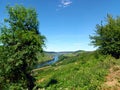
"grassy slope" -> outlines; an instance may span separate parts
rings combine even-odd
[[[95,90],[100,89],[103,82],[105,82],[105,77],[108,73],[110,67],[118,63],[119,62],[110,56],[106,56],[100,55],[94,52],[84,52],[86,53],[82,53],[76,56],[64,56],[60,57],[61,60],[55,65],[52,66],[48,68],[43,69],[36,71],[36,76],[37,82],[36,82],[39,88],[45,88],[45,90],[66,90],[64,89],[71,90]]]
[[[42,54],[42,56],[39,52],[38,57],[39,60],[38,63],[42,63],[47,61],[52,60],[54,55],[46,53]]]

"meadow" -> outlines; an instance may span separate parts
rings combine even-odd
[[[58,62],[52,65],[42,68],[35,70],[34,71],[34,76],[35,76],[37,80],[36,82],[37,86],[39,89],[52,90],[109,90],[110,87],[105,87],[104,83],[107,81],[106,77],[109,73],[109,69],[117,65],[119,66],[120,65],[120,61],[117,59],[116,59],[109,55],[102,55],[100,54],[96,51],[92,52],[86,52],[78,53],[80,52],[74,53],[72,53],[76,55],[61,55]]]

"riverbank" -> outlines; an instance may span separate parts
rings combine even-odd
[[[37,58],[38,56],[38,63],[42,63],[52,60],[54,56],[55,55],[51,54],[45,52],[42,54],[38,53]]]
[[[59,57],[61,54],[59,53],[56,53],[52,54],[52,56],[53,58],[50,60],[49,60],[42,62],[35,67],[37,68],[41,68],[46,66],[51,65],[57,62]]]
[[[114,58],[110,56],[100,55],[94,52],[85,52],[87,53],[82,53],[76,56],[70,56],[62,58],[64,60],[62,60],[54,65],[54,66],[47,67],[36,71],[37,72],[36,76],[37,82],[36,80],[37,85],[40,89],[51,90],[67,89],[69,90],[73,89],[74,90],[95,90],[100,89],[102,84],[104,83],[109,72],[109,70],[112,66],[120,64],[119,60],[117,60]]]

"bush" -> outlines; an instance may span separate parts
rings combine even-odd
[[[91,41],[92,39],[91,43],[95,46],[98,47],[99,51],[104,54],[109,54],[115,57],[115,58],[119,58],[120,54],[120,17],[118,17],[114,18],[110,15],[107,16],[106,24],[103,25],[102,22],[100,26],[99,24],[95,26],[97,27],[96,28],[95,35],[91,36],[90,37]]]

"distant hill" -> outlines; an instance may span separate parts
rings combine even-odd
[[[60,53],[58,54],[70,54],[74,53],[75,54],[76,53],[87,52],[83,50],[79,50],[77,51],[62,51],[58,52],[50,51],[45,51],[45,53],[52,54],[52,55]]]
[[[46,51],[44,52],[51,55],[54,55],[58,52],[50,51]]]

